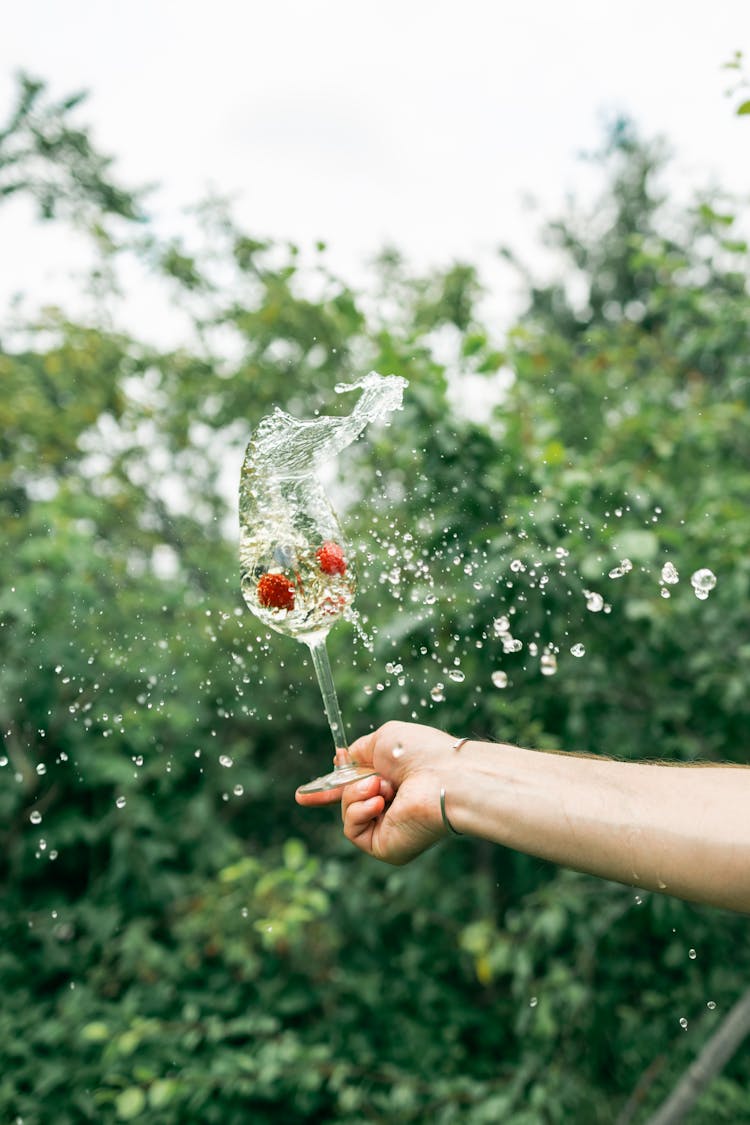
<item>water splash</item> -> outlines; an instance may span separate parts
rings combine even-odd
[[[675,566],[671,561],[666,561],[661,570],[661,581],[671,585],[679,583],[679,574]]]
[[[246,452],[240,478],[240,537],[241,587],[246,603],[261,621],[278,632],[308,642],[323,639],[339,617],[350,609],[356,589],[356,569],[320,477],[325,467],[361,434],[365,427],[401,407],[406,380],[398,376],[384,377],[372,372],[356,383],[337,385],[337,393],[360,390],[362,395],[350,414],[339,417],[323,416],[313,419],[297,419],[279,409],[261,421]],[[327,548],[329,556],[324,564],[319,552]]]
[[[360,390],[362,395],[351,413],[342,417],[322,416],[312,419],[298,419],[278,408],[259,423],[248,449],[242,473],[242,486],[249,486],[252,475],[259,473],[279,479],[291,479],[316,474],[359,436],[368,424],[378,421],[394,410],[401,408],[407,381],[399,376],[382,376],[375,372],[370,373],[352,384],[338,383],[334,389],[337,394]]]
[[[608,576],[611,579],[617,579],[632,571],[633,567],[632,560],[625,558],[621,560],[619,565],[614,567],[609,571]]]
[[[357,383],[337,385],[336,393],[359,390],[361,396],[350,414],[338,417],[325,416],[300,420],[278,409],[260,422],[243,461],[239,494],[241,590],[248,607],[267,627],[308,644],[336,751],[336,770],[302,787],[307,792],[329,789],[373,772],[351,761],[324,642],[332,626],[350,609],[356,589],[355,563],[320,478],[323,471],[367,426],[401,407],[406,380],[398,376],[383,377],[372,371]]]
[[[709,568],[703,568],[694,572],[691,577],[690,581],[695,593],[696,597],[701,600],[706,600],[716,585],[717,581],[715,574]]]

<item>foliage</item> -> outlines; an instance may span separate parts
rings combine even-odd
[[[63,216],[90,225],[94,219],[103,226],[113,216],[130,220],[141,217],[140,193],[122,188],[110,175],[111,160],[100,153],[92,141],[87,128],[77,125],[73,118],[74,111],[86,98],[82,91],[53,103],[45,99],[45,82],[22,73],[19,77],[17,99],[4,128],[0,129],[0,201],[20,193],[30,196],[36,201],[40,217],[46,219]]]
[[[361,631],[336,631],[330,641],[345,713],[358,732],[392,717],[414,717],[457,731],[534,745],[686,761],[747,760],[749,631],[750,358],[746,252],[729,202],[712,196],[677,214],[658,199],[659,153],[622,125],[602,157],[607,191],[593,215],[569,214],[546,232],[561,254],[560,281],[529,282],[529,309],[501,341],[482,318],[480,279],[465,262],[415,278],[393,250],[382,254],[370,293],[356,293],[329,273],[324,256],[249,237],[219,205],[204,209],[205,244],[140,241],[149,265],[193,317],[194,337],[172,351],[51,311],[6,337],[0,351],[0,500],[6,537],[0,598],[2,899],[0,903],[0,1111],[29,1125],[142,1120],[165,1125],[260,1122],[612,1122],[636,1088],[643,1113],[666,1093],[739,992],[750,968],[742,919],[604,883],[469,840],[435,850],[405,870],[383,870],[346,846],[333,815],[302,813],[290,795],[331,752],[310,668],[292,642],[261,632],[238,598],[233,489],[250,426],[277,402],[301,414],[334,408],[333,385],[372,367],[410,379],[404,413],[348,454],[338,492],[359,555]],[[696,1123],[750,1117],[746,1062],[736,1058],[704,1096]],[[509,383],[503,402],[478,423],[454,406],[467,375]],[[56,182],[82,183],[92,152],[72,145],[48,153]],[[2,141],[17,137],[37,93],[27,85]],[[707,601],[695,598],[688,576],[709,566],[719,579]],[[72,103],[49,110],[63,132]],[[660,578],[667,560],[680,572],[677,586]]]

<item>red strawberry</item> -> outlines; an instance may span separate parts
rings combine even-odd
[[[347,566],[343,550],[340,545],[332,541],[327,541],[316,551],[316,555],[321,571],[328,575],[342,575],[346,572]]]
[[[295,602],[294,586],[286,576],[276,573],[265,573],[260,579],[257,586],[257,594],[260,605],[269,608],[293,610]]]

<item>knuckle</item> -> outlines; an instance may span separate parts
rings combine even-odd
[[[380,727],[377,733],[378,741],[382,741],[388,744],[399,741],[402,735],[404,724],[397,720],[389,720]]]

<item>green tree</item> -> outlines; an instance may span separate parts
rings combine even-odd
[[[303,814],[291,794],[329,752],[324,716],[302,648],[263,632],[238,598],[234,486],[250,428],[276,402],[303,415],[334,404],[333,385],[372,366],[410,379],[404,414],[346,454],[339,499],[359,555],[361,635],[343,626],[330,636],[340,695],[352,730],[410,715],[458,732],[635,757],[746,761],[748,636],[748,259],[728,202],[710,197],[677,214],[656,195],[659,153],[621,126],[602,157],[607,187],[594,215],[571,214],[549,228],[561,252],[560,281],[529,282],[529,308],[502,340],[480,316],[481,281],[466,262],[416,278],[395,252],[383,253],[368,293],[356,293],[329,272],[323,247],[312,256],[247,235],[219,204],[204,208],[202,235],[165,243],[149,224],[122,236],[193,318],[192,339],[169,350],[52,312],[1,338],[0,501],[6,533],[0,588],[0,823],[2,827],[0,1107],[5,1118],[68,1125],[142,1119],[160,1125],[262,1122],[609,1122],[624,1112],[648,1113],[668,1092],[739,994],[749,968],[743,920],[603,883],[471,841],[435,850],[407,870],[379,870],[342,842],[335,816]],[[746,1063],[735,1057],[701,1099],[695,1122],[738,1121],[749,1114]],[[464,374],[502,380],[513,374],[504,401],[477,424],[450,405]],[[48,174],[58,183],[81,184],[79,160],[101,160],[73,146],[53,152]],[[710,566],[719,582],[705,602],[693,596],[689,574]],[[63,101],[49,108],[53,134],[76,108]],[[676,586],[661,579],[665,561],[680,572]]]

